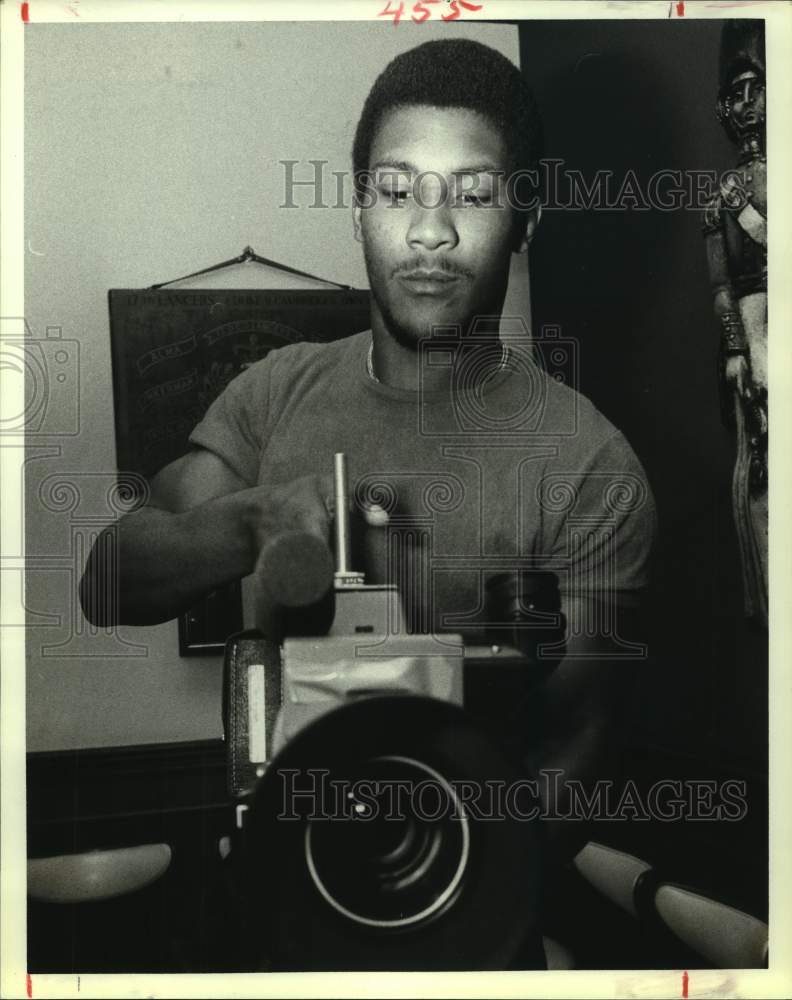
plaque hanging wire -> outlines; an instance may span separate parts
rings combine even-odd
[[[150,290],[155,290],[177,282],[219,270],[237,264],[251,262],[263,265],[292,274],[333,285],[345,291],[353,290],[351,286],[320,277],[310,273],[275,261],[258,255],[251,246],[247,246],[240,255],[225,261],[196,271],[189,274],[150,286]]]

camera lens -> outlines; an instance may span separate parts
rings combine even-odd
[[[367,759],[349,780],[340,781],[334,776],[335,787],[344,789],[345,808],[340,816],[310,820],[305,831],[305,859],[313,884],[327,903],[349,920],[372,927],[397,929],[417,925],[443,912],[459,892],[468,862],[470,834],[468,817],[451,784],[432,768],[417,760],[397,755]]]
[[[244,944],[252,968],[286,971],[491,969],[516,967],[527,940],[537,934],[541,862],[538,824],[516,821],[485,790],[511,786],[522,774],[462,708],[436,699],[403,695],[360,698],[330,711],[300,730],[278,753],[257,786],[244,830],[244,846],[234,861],[241,898],[244,902]]]

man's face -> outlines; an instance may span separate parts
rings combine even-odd
[[[499,131],[474,111],[417,105],[398,108],[387,114],[375,135],[370,154],[371,185],[367,191],[368,207],[355,207],[355,234],[362,243],[375,308],[388,331],[400,343],[415,348],[435,325],[460,325],[464,333],[477,315],[499,315],[506,292],[511,252],[528,245],[515,245],[514,215],[506,200],[507,151]]]

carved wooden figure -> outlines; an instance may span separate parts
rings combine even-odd
[[[721,43],[718,117],[739,153],[735,168],[723,176],[719,191],[705,212],[704,231],[715,312],[720,324],[720,372],[725,414],[736,435],[736,455],[732,486],[734,515],[741,553],[746,614],[762,624],[767,625],[768,583],[767,355],[767,213],[765,131],[765,68],[764,27],[761,21],[737,20],[725,22]]]

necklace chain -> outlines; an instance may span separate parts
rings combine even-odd
[[[373,340],[369,347],[367,358],[367,372],[370,379],[378,384],[380,381],[374,373],[373,364]]]

